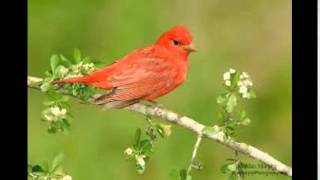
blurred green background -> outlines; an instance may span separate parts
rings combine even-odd
[[[238,131],[237,139],[255,146],[269,153],[290,166],[292,161],[291,111],[291,0],[244,0],[240,1],[222,0],[208,0],[196,1],[188,0],[138,1],[124,0],[120,1],[112,0],[28,0],[28,74],[43,77],[43,73],[49,68],[49,57],[54,53],[61,53],[70,58],[74,48],[79,48],[83,54],[99,59],[108,64],[137,48],[143,47],[154,42],[160,34],[176,24],[183,24],[193,32],[194,42],[200,51],[191,55],[189,59],[190,65],[187,81],[172,93],[158,99],[164,106],[189,116],[207,125],[212,124],[218,111],[215,98],[222,92],[222,74],[231,67],[241,71],[247,71],[252,77],[257,98],[244,104],[252,121],[250,126],[242,128]],[[136,128],[140,127],[144,128],[147,124],[142,115],[124,110],[113,110],[104,112],[94,106],[82,105],[73,100],[71,109],[75,116],[70,135],[51,135],[46,132],[47,125],[39,120],[43,107],[42,102],[45,97],[43,93],[29,88],[28,93],[28,163],[37,163],[52,159],[57,152],[65,153],[64,168],[76,180],[150,180],[168,180],[171,169],[180,169],[188,165],[196,138],[193,133],[173,125],[173,135],[158,143],[156,152],[148,163],[145,174],[141,175],[136,173],[133,162],[126,161],[122,151],[133,142],[133,136]],[[233,151],[212,141],[204,140],[200,147],[198,159],[203,162],[204,168],[200,171],[193,171],[193,180],[219,179],[227,179],[226,175],[222,174],[219,169],[225,159],[233,156]],[[260,176],[249,176],[247,179],[291,179],[284,176]],[[254,162],[247,158],[241,156],[245,162]]]

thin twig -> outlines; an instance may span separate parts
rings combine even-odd
[[[190,173],[194,164],[194,162],[198,149],[199,146],[201,142],[202,138],[202,134],[199,134],[197,138],[197,140],[194,146],[192,156],[191,161],[187,170],[187,174],[191,174]]]

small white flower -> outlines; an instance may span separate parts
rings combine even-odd
[[[240,86],[239,91],[240,94],[243,94],[247,92],[248,88],[245,86]]]
[[[236,71],[232,68],[229,69],[230,74],[234,74]]]
[[[58,106],[55,106],[51,108],[51,113],[59,119],[61,119],[65,118],[66,112],[67,112],[65,108],[60,109]]]
[[[249,94],[247,93],[245,93],[241,95],[243,96],[241,97],[245,98],[249,98]]]
[[[74,68],[71,68],[73,74],[80,74],[80,69],[76,67],[72,67]]]
[[[66,114],[67,110],[63,108],[61,109],[57,106],[53,106],[55,107],[51,107],[48,112],[47,111],[44,115],[44,118],[49,121],[56,121],[60,119],[62,119],[66,117]]]
[[[248,73],[244,72],[242,72],[241,76],[240,74],[240,79],[244,79],[249,78],[249,77]]]
[[[144,161],[145,155],[136,155],[135,157],[137,164],[141,166],[142,167],[146,166],[145,165],[145,159]]]
[[[74,73],[78,73],[83,65],[83,62],[78,63],[80,64],[73,65],[70,67],[71,69]]]
[[[74,78],[79,77],[83,76],[82,75],[78,73],[76,74],[68,74],[64,79]]]
[[[124,152],[125,155],[131,156],[133,152],[134,151],[130,148],[127,148]]]
[[[229,80],[230,78],[230,72],[227,72],[223,74],[223,79],[225,80]]]
[[[238,81],[237,85],[240,86],[244,86],[244,85],[243,81]]]
[[[231,86],[231,81],[230,80],[226,80],[225,83],[226,86]]]
[[[79,67],[81,67],[83,65],[83,61],[82,61],[76,65]]]
[[[44,114],[44,117],[49,121],[55,121],[58,119],[56,117],[51,114]]]
[[[69,69],[68,69],[63,66],[62,65],[60,69],[59,67],[59,73],[63,76],[68,73]]]
[[[72,180],[72,177],[70,175],[67,175],[63,176],[62,180]]]
[[[53,106],[55,107],[51,107],[50,110],[52,113],[52,114],[56,115],[56,114],[60,113],[60,108],[57,106]]]
[[[83,67],[85,71],[89,72],[94,71],[95,67],[93,63],[86,63],[88,64],[84,64]]]
[[[44,115],[44,118],[49,121],[57,121],[57,120],[65,118],[66,110],[67,109],[61,109],[57,106],[53,106],[55,107],[51,107]]]
[[[247,78],[246,83],[248,86],[252,86],[254,84],[248,79]]]
[[[94,64],[92,63],[86,63],[88,64],[84,64],[83,67],[88,68],[86,69],[94,68]]]
[[[219,126],[215,125],[214,124],[213,129],[215,132],[219,132],[221,129]]]
[[[247,78],[244,82],[245,85],[248,86],[252,86],[254,84],[248,79]]]
[[[219,139],[225,139],[225,133],[223,131],[219,131],[214,135]]]
[[[171,126],[172,127],[171,125],[162,124],[159,126],[161,126],[163,130],[165,135],[168,136],[170,136],[172,132]]]

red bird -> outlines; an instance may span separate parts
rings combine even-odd
[[[163,33],[159,39],[152,45],[135,51],[112,64],[83,77],[73,78],[61,81],[54,82],[54,84],[77,83],[84,84],[106,90],[111,90],[108,93],[96,99],[95,103],[102,105],[106,108],[122,108],[138,102],[141,100],[151,101],[170,92],[185,81],[188,68],[188,57],[191,52],[196,51],[192,43],[192,36],[188,29],[178,24],[167,32]]]

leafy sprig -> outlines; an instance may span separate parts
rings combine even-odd
[[[69,111],[70,106],[68,100],[69,102],[69,97],[60,94],[49,92],[47,94],[47,98],[44,102],[43,104],[44,104],[46,108],[42,111],[42,120],[46,122],[48,122],[48,133],[55,133],[59,131],[61,132],[65,132],[67,133],[70,129],[70,124],[72,121],[73,117],[71,113]]]
[[[224,92],[216,98],[217,103],[220,107],[221,111],[219,112],[217,117],[219,124],[223,129],[227,137],[234,137],[236,128],[242,126],[248,126],[251,121],[248,117],[245,110],[241,109],[237,111],[235,110],[238,104],[239,99],[248,100],[256,97],[256,96],[252,88],[253,84],[248,74],[249,73],[244,72],[240,73],[233,69],[228,70],[223,76],[224,82]]]
[[[137,172],[141,174],[145,171],[146,163],[154,152],[155,150],[155,144],[159,137],[163,138],[166,136],[170,136],[171,134],[171,125],[153,122],[149,116],[147,116],[148,126],[145,131],[145,135],[146,137],[143,136],[141,128],[138,128],[136,131],[133,145],[127,148],[124,152],[124,154],[129,158],[127,159],[135,161],[136,168]]]
[[[81,53],[79,49],[74,49],[74,56],[72,60],[68,59],[64,55],[60,54],[60,55],[55,54],[51,56],[50,61],[50,65],[51,69],[45,72],[45,77],[43,82],[40,88],[42,91],[47,93],[47,98],[44,102],[45,108],[42,112],[42,120],[48,123],[48,133],[64,132],[68,132],[70,129],[70,124],[73,118],[72,114],[70,112],[70,108],[69,99],[67,96],[56,93],[62,87],[51,84],[52,82],[86,75],[94,71],[101,63],[95,60],[95,62],[90,56],[82,57]],[[66,93],[71,94],[78,97],[84,101],[88,100],[93,95],[97,93],[97,89],[86,85],[80,84],[67,84],[63,86]]]
[[[28,177],[32,179],[33,180],[72,180],[72,177],[63,171],[62,164],[63,158],[64,160],[64,156],[62,153],[58,153],[60,154],[57,154],[51,163],[50,167],[48,163],[49,162],[47,162],[40,164],[29,164],[28,167]]]
[[[220,167],[220,171],[224,174],[227,174],[228,176],[228,180],[233,180],[240,179],[244,178],[244,171],[241,165],[241,161],[239,159],[235,159],[229,158],[231,159],[226,159],[225,164],[224,164]]]

